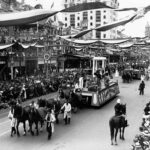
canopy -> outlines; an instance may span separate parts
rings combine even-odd
[[[133,17],[127,17],[129,18],[118,21],[108,24],[101,26],[95,28],[82,31],[74,36],[72,37],[75,38],[79,38],[91,31],[93,30],[102,31],[106,31],[119,26],[122,25],[124,25],[128,23],[133,20],[136,16],[136,15],[131,16]]]
[[[86,29],[88,30],[84,30],[79,33],[78,33],[75,35],[71,37],[75,38],[79,38],[93,30],[94,29]]]
[[[3,26],[9,26],[22,25],[36,22],[52,16],[56,14],[57,13],[59,12],[57,11],[51,11],[40,9],[34,9],[36,10],[31,10],[19,12],[15,12],[7,13],[0,14],[0,24],[1,28]]]
[[[117,44],[125,42],[129,40],[130,39],[106,39],[102,40],[98,40],[101,42],[107,44]]]
[[[30,47],[31,46],[35,46],[37,44],[35,43],[31,43],[27,44],[19,43],[24,49],[26,49]]]
[[[96,43],[97,42],[101,42],[107,44],[117,44],[125,42],[129,40],[130,39],[109,39],[95,40],[85,40],[71,39],[64,39],[67,40],[69,42],[74,42],[72,43],[80,44],[84,45],[85,43],[85,45],[90,44]]]
[[[134,44],[133,40],[132,42],[127,42],[117,45],[121,48],[128,48],[134,45]]]
[[[135,14],[134,16],[133,16],[129,18],[129,17],[126,19],[118,21],[108,24],[104,25],[105,26],[96,27],[95,30],[100,31],[105,31],[109,30],[118,26],[124,25],[133,20],[136,16]]]
[[[14,44],[12,43],[13,44],[8,44],[0,45],[0,50],[8,48],[12,46]]]
[[[84,3],[76,5],[73,6],[65,9],[61,10],[61,12],[66,12],[64,13],[69,12],[77,12],[89,10],[94,9],[100,9],[105,8],[114,9],[112,7],[108,6],[104,3],[100,2],[87,2],[89,3]]]
[[[70,39],[64,39],[67,40],[69,42],[73,42],[73,43],[85,45],[94,43],[98,41],[99,40],[84,40]]]

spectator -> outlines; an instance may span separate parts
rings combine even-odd
[[[12,138],[15,133],[16,135],[16,128],[15,130],[16,120],[13,115],[13,110],[12,106],[9,112],[8,117],[11,121],[11,133],[10,135]]]
[[[145,84],[144,81],[142,81],[139,86],[139,95],[144,95]]]

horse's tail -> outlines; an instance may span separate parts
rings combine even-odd
[[[114,138],[114,128],[115,130],[114,125],[113,119],[112,117],[109,121],[110,132],[111,140]]]

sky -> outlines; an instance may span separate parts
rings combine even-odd
[[[148,12],[144,17],[131,23],[126,24],[124,27],[125,31],[124,29],[123,33],[129,36],[136,37],[144,37],[145,31],[145,25],[149,22],[150,25],[150,12]],[[62,0],[25,0],[25,2],[33,6],[40,3],[43,7],[45,9],[50,9],[53,2],[54,2],[54,5],[53,10],[61,10],[62,8]],[[119,8],[123,8],[138,7],[144,7],[150,5],[150,0],[118,0],[119,4]],[[125,16],[132,15],[133,11],[129,11],[125,13],[123,12],[119,12],[119,18],[124,18]]]

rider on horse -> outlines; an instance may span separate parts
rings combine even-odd
[[[115,111],[115,116],[122,117],[124,117],[125,121],[126,119],[125,126],[125,127],[129,126],[127,122],[126,117],[123,111],[123,105],[121,104],[121,100],[119,99],[118,98],[117,103],[114,107]]]

